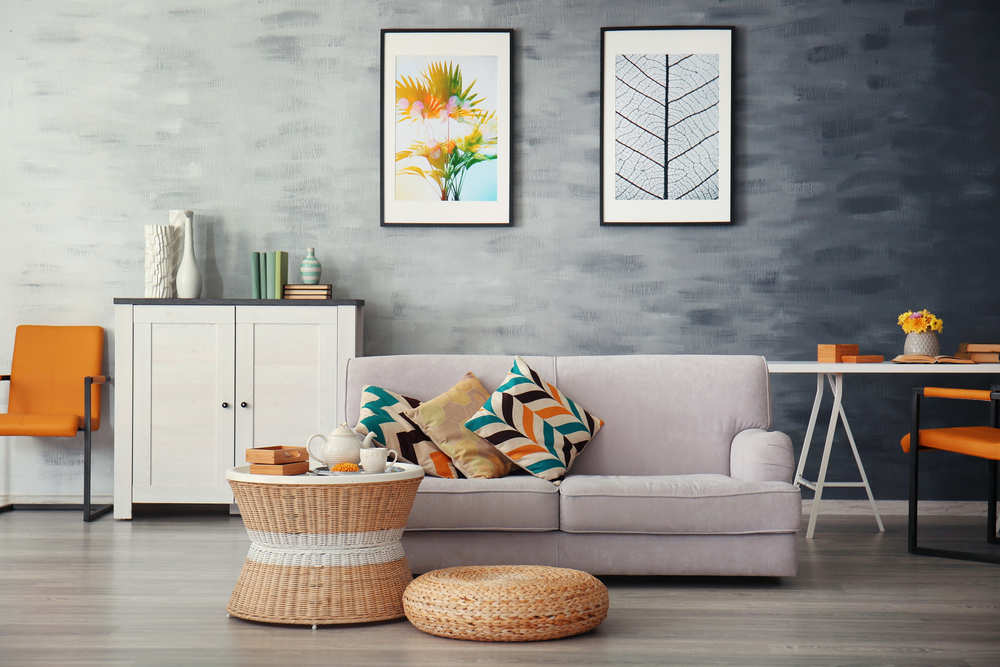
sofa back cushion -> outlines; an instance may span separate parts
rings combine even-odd
[[[765,359],[753,356],[696,355],[629,355],[625,356],[585,356],[556,358],[556,384],[560,390],[603,419],[605,425],[577,458],[570,475],[674,475],[701,473],[730,474],[730,446],[735,435],[747,428],[769,429],[770,423],[770,399],[769,378]]]
[[[419,354],[351,358],[348,363],[345,395],[346,417],[351,426],[356,425],[360,411],[360,402],[363,386],[367,384],[376,385],[400,394],[424,401],[434,398],[450,389],[469,371],[475,374],[487,391],[492,392],[503,382],[511,366],[514,355],[443,355]],[[526,356],[525,361],[546,380],[555,382],[555,362],[554,357]]]

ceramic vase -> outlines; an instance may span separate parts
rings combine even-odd
[[[180,263],[177,269],[176,282],[177,297],[197,299],[201,296],[202,284],[201,272],[198,266],[194,251],[193,220],[193,211],[170,211],[171,224],[183,224],[184,250]]]
[[[181,229],[172,225],[145,225],[144,298],[172,298],[176,296],[175,278],[180,244]]]
[[[907,334],[904,345],[903,353],[906,355],[923,355],[936,356],[940,354],[940,349],[938,337],[936,332],[931,331],[929,332],[916,332]]]
[[[319,284],[322,270],[321,264],[315,256],[315,248],[310,246],[307,250],[306,257],[300,262],[300,275],[302,283],[308,285],[312,285]]]

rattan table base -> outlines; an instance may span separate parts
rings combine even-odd
[[[432,571],[413,580],[404,593],[403,602],[407,617],[415,627],[429,634],[458,639],[499,642],[534,641],[566,637],[594,630],[606,617],[609,606],[608,592],[604,584],[590,574],[576,570],[544,566],[466,566]]]
[[[413,578],[399,541],[421,478],[360,484],[291,484],[286,480],[271,484],[268,480],[242,481],[229,479],[252,544],[226,610],[233,616],[250,620],[271,623],[314,625],[369,622],[403,617],[402,594]]]

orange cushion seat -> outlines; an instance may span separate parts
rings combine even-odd
[[[82,426],[80,417],[76,415],[15,414],[0,414],[0,436],[73,437]]]
[[[982,426],[975,427],[960,427],[919,430],[919,439],[921,447],[954,452],[986,459],[1000,460],[1000,429]],[[901,444],[904,452],[910,452],[910,433],[902,437]]]

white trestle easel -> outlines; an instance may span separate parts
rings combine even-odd
[[[884,527],[875,502],[860,455],[843,406],[844,389],[843,374],[1000,374],[1000,364],[896,364],[891,362],[875,363],[840,363],[793,361],[767,361],[769,372],[774,374],[795,373],[816,374],[816,393],[796,471],[795,483],[815,491],[806,536],[807,540],[813,538],[823,492],[825,487],[852,487],[865,489],[880,531],[884,532]],[[854,482],[826,482],[830,454],[838,422],[843,424],[861,479]],[[831,388],[833,400],[819,472],[816,481],[804,479],[803,473],[818,418],[826,383]]]

